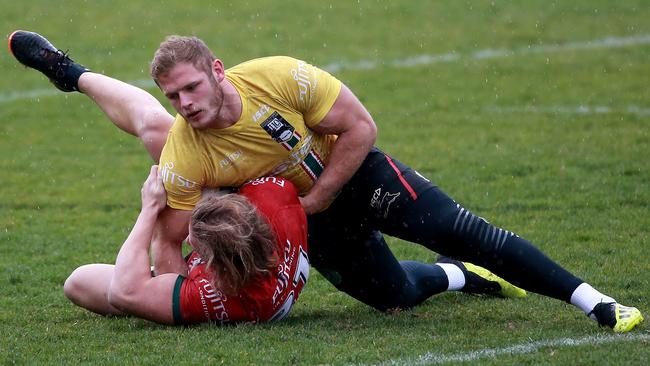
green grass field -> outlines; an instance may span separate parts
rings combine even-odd
[[[91,69],[143,86],[162,100],[162,96],[148,79],[148,62],[166,34],[198,34],[228,66],[259,56],[287,53],[328,69],[351,87],[372,113],[379,128],[378,146],[432,179],[460,203],[494,223],[531,240],[560,263],[601,290],[650,316],[650,45],[650,5],[646,0],[491,1],[269,1],[251,2],[191,1],[182,2],[82,1],[26,1],[3,4],[0,20],[5,37],[15,29],[37,30]],[[137,140],[116,130],[91,101],[81,95],[58,93],[41,74],[20,66],[6,51],[1,51],[0,60],[0,364],[240,364],[245,365],[328,364],[332,365],[474,363],[491,365],[524,364],[641,365],[650,358],[650,332],[646,323],[625,337],[600,328],[572,306],[533,294],[522,300],[479,298],[453,293],[436,296],[418,308],[393,315],[383,315],[337,291],[315,271],[289,318],[276,325],[224,327],[204,326],[185,328],[165,327],[134,318],[103,318],[74,307],[63,295],[62,284],[74,267],[91,262],[112,263],[139,211],[140,189],[151,161]],[[436,254],[393,239],[390,243],[399,258],[432,261]]]

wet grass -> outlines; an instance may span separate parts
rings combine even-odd
[[[650,214],[650,116],[648,112],[650,8],[645,1],[491,2],[368,1],[296,2],[162,2],[153,7],[140,2],[76,0],[61,5],[43,1],[27,1],[4,6],[1,18],[5,35],[18,28],[40,31],[89,67],[126,80],[147,80],[147,65],[157,45],[167,33],[196,34],[204,39],[228,65],[267,54],[290,54],[320,65],[346,65],[368,60],[375,66],[366,69],[342,68],[336,75],[353,89],[375,117],[380,130],[378,145],[427,176],[472,211],[533,241],[556,260],[603,291],[650,314],[650,266],[648,218]],[[609,335],[571,306],[535,295],[515,302],[450,294],[439,295],[414,310],[390,315],[379,314],[335,290],[315,271],[290,317],[280,324],[259,326],[167,328],[136,319],[105,319],[72,306],[63,296],[62,285],[69,272],[83,263],[113,261],[138,212],[140,185],[151,163],[138,142],[116,130],[84,96],[47,92],[52,89],[42,76],[18,66],[5,52],[0,52],[0,281],[0,362],[4,364],[340,364],[417,363],[417,356],[461,354],[545,340]],[[481,364],[642,364],[650,355],[647,337],[592,345],[544,347],[528,353],[481,358]],[[431,261],[436,255],[402,241],[390,240],[399,258]],[[506,52],[500,57],[482,59],[471,56],[481,50],[519,50],[542,45],[566,45],[561,50],[531,53]],[[390,62],[418,56],[456,54],[454,60],[407,67],[393,67]],[[645,35],[645,42],[582,48],[570,45]],[[648,335],[647,324],[633,334]]]

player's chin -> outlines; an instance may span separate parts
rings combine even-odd
[[[199,112],[199,113],[190,117],[186,119],[191,126],[196,129],[204,129],[210,127],[210,120],[204,116],[203,112]]]
[[[207,129],[209,127],[207,124],[198,122],[189,122],[190,126],[195,129],[199,130],[203,129]]]

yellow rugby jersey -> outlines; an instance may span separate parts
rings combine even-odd
[[[335,135],[317,135],[308,128],[317,125],[330,110],[340,92],[341,82],[328,73],[300,60],[283,56],[277,56],[250,60],[226,70],[226,77],[234,86],[240,95],[242,104],[241,118],[229,128],[194,130],[181,115],[177,115],[161,155],[160,164],[169,207],[190,211],[200,199],[202,188],[238,187],[250,180],[264,176],[281,176],[293,182],[302,195],[309,190],[326,165],[331,146],[336,139]]]

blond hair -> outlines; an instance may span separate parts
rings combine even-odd
[[[196,250],[206,261],[206,265],[215,275],[213,279],[214,285],[229,293],[234,293],[247,286],[255,277],[269,275],[278,262],[277,247],[275,243],[275,236],[265,218],[260,215],[255,207],[250,203],[246,197],[236,194],[227,194],[219,196],[205,196],[196,206],[191,217],[190,228],[192,243]]]
[[[202,40],[193,36],[184,36],[172,35],[167,37],[160,45],[155,54],[150,66],[150,73],[153,79],[158,83],[158,78],[171,70],[176,65],[180,63],[190,63],[198,69],[210,74],[213,62],[216,58],[210,50]]]

